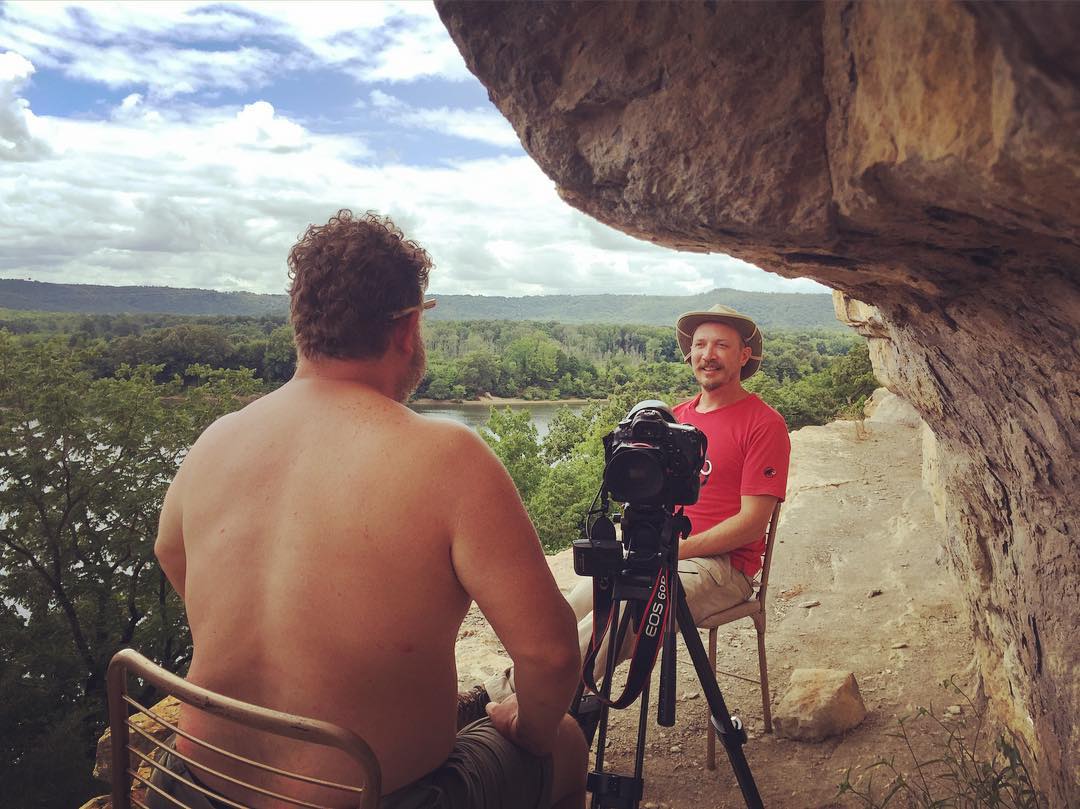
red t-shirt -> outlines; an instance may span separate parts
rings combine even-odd
[[[782,501],[785,497],[790,455],[790,441],[785,421],[779,413],[753,394],[737,402],[706,413],[697,412],[700,394],[693,399],[679,404],[672,410],[678,422],[698,427],[707,437],[707,458],[711,463],[711,472],[696,504],[684,508],[691,521],[693,533],[701,532],[740,512],[742,495],[772,495]],[[752,578],[761,568],[761,559],[765,549],[765,535],[758,540],[729,552],[731,564]]]

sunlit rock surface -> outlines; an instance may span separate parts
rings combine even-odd
[[[783,275],[811,277],[876,310],[874,359],[888,386],[915,405],[937,438],[936,473],[944,483],[951,560],[967,599],[986,691],[996,712],[1031,744],[1041,784],[1056,805],[1080,805],[1080,684],[1075,636],[1080,607],[1080,556],[1075,535],[1076,464],[1080,239],[1080,4],[894,3],[566,3],[492,4],[436,0],[440,14],[473,71],[568,203],[625,232],[679,249],[727,252]]]
[[[868,714],[854,674],[848,671],[812,668],[792,671],[790,682],[779,702],[774,718],[777,733],[787,738],[814,742],[843,733],[859,725]]]

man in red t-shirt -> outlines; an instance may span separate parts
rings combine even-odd
[[[707,437],[708,477],[697,502],[684,510],[691,521],[691,535],[680,544],[680,575],[691,612],[697,621],[751,597],[753,576],[760,570],[766,529],[776,503],[785,497],[791,446],[785,420],[778,412],[742,387],[742,382],[758,371],[762,355],[762,336],[752,319],[718,303],[707,311],[686,313],[677,322],[677,339],[700,387],[699,395],[676,406],[673,411],[678,421],[698,427]]]
[[[676,325],[678,343],[701,389],[696,397],[673,408],[678,421],[699,427],[708,438],[707,457],[711,468],[697,503],[684,509],[692,524],[691,533],[680,545],[679,574],[693,618],[698,621],[751,597],[753,576],[760,570],[767,525],[776,503],[784,499],[789,466],[790,442],[784,417],[742,386],[742,381],[757,373],[762,357],[762,337],[753,320],[719,303],[707,311],[682,314]],[[513,670],[509,668],[458,699],[461,720],[480,714],[486,701],[501,702],[514,693]],[[584,579],[567,597],[578,619],[579,641],[584,655],[592,638],[592,579]],[[619,660],[626,659],[633,647],[629,637],[620,651]],[[595,671],[603,671],[603,655],[595,663]]]

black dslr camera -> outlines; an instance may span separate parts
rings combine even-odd
[[[677,423],[670,409],[660,400],[646,400],[635,405],[613,431],[603,438],[605,453],[604,486],[612,499],[638,506],[661,505],[669,507],[692,504],[697,501],[700,488],[700,473],[705,461],[706,439],[703,433],[695,427]]]
[[[694,504],[698,498],[707,442],[704,434],[695,427],[676,423],[671,410],[660,400],[646,400],[635,405],[613,431],[604,437],[605,463],[600,509],[590,511],[586,518],[585,537],[573,543],[575,572],[579,575],[595,577],[614,574],[621,571],[646,573],[656,569],[669,549],[673,533],[672,516],[676,506]],[[622,519],[622,541],[617,540],[614,527],[607,515],[608,498],[624,504]]]

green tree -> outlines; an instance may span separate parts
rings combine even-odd
[[[506,468],[514,482],[522,499],[527,505],[534,492],[544,479],[547,469],[541,458],[537,429],[528,410],[515,410],[507,408],[492,408],[487,423],[480,429],[480,434]]]
[[[194,363],[206,363],[216,367],[229,367],[236,358],[236,350],[224,326],[214,324],[183,323],[169,328],[156,330],[139,336],[122,337],[111,342],[110,346],[114,367],[118,369],[121,365],[158,364],[163,366],[159,373],[159,381],[168,380],[177,375],[183,375],[185,368]]]
[[[556,341],[539,331],[533,333],[515,340],[507,347],[504,361],[511,377],[520,387],[536,386],[542,388],[549,388],[559,376],[558,357],[561,348]]]
[[[464,390],[460,380],[460,369],[453,361],[434,359],[429,364],[424,378],[415,395],[441,400],[461,397],[455,392],[459,387]]]
[[[830,367],[830,375],[835,397],[838,401],[838,411],[861,407],[868,397],[879,384],[874,375],[869,355],[869,345],[864,341],[857,345]]]
[[[274,386],[278,386],[288,381],[294,374],[297,361],[297,353],[291,326],[285,325],[273,329],[269,334],[263,358],[263,378]]]
[[[557,552],[569,546],[580,534],[580,524],[596,494],[602,478],[603,466],[603,451],[598,454],[581,452],[555,465],[543,479],[528,502],[529,512],[545,551],[549,553]]]
[[[249,373],[194,366],[186,370],[201,382],[184,396],[178,378],[164,385],[154,382],[161,366],[121,367],[114,377],[93,380],[81,357],[57,340],[20,348],[9,334],[0,331],[0,487],[0,683],[4,685],[3,734],[5,753],[0,764],[0,791],[13,805],[72,806],[86,799],[94,742],[105,720],[104,679],[107,662],[119,647],[133,644],[171,670],[182,669],[190,658],[190,641],[182,606],[167,584],[152,554],[157,518],[164,492],[187,448],[205,425],[260,389]],[[40,778],[42,756],[57,747],[77,755],[72,761],[87,777]],[[66,742],[58,739],[57,728],[66,729]]]
[[[494,391],[498,385],[500,374],[500,364],[498,355],[489,350],[473,350],[463,357],[460,366],[460,384],[464,386],[467,396],[474,398],[482,394]]]
[[[590,428],[590,420],[586,415],[572,411],[569,407],[563,406],[555,413],[548,426],[548,432],[542,443],[542,458],[546,464],[552,465],[570,458],[578,444],[585,440]]]

